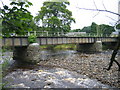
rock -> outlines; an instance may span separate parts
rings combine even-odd
[[[49,86],[44,86],[44,88],[52,88]]]
[[[54,85],[54,83],[50,80],[49,80],[45,81],[45,82],[47,86]]]
[[[10,85],[12,86],[10,87],[19,88],[31,88],[26,86],[22,83],[19,84]]]
[[[37,43],[33,43],[28,46],[39,46],[39,44]]]

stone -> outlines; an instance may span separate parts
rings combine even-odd
[[[44,88],[51,88],[51,86],[44,86]]]
[[[33,43],[28,46],[39,46],[39,44],[37,43]]]
[[[13,59],[18,61],[21,62],[25,62],[29,63],[34,64],[38,63],[40,60],[40,47],[38,43],[34,43],[30,44],[28,46],[16,47],[15,48],[15,49],[13,53]]]

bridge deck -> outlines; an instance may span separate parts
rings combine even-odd
[[[36,39],[37,43],[39,43],[41,45],[48,45],[63,44],[70,44],[85,43],[93,43],[97,41],[106,42],[116,42],[117,40],[117,38],[115,37],[37,37],[37,41]],[[6,38],[8,37],[3,37],[2,42],[0,45],[5,46],[26,46],[30,43],[28,41],[28,37],[12,37]]]

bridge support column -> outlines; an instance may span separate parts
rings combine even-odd
[[[77,51],[82,52],[101,52],[102,50],[102,42],[101,41],[97,41],[94,43],[90,43],[78,44],[77,47]]]
[[[117,43],[115,42],[105,42],[103,43],[104,49],[110,49],[114,50]]]
[[[35,43],[32,44],[28,45],[30,46],[23,46],[15,47],[14,50],[13,55],[13,59],[17,61],[22,63],[25,62],[29,63],[34,64],[38,63],[40,60],[40,49],[39,44]]]

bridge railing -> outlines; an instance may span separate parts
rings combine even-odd
[[[46,37],[50,37],[53,36],[51,37],[57,36],[57,37],[61,36],[70,37],[118,37],[118,35],[114,35],[104,34],[105,35],[101,34],[93,34],[87,33],[73,32],[41,32],[39,31],[35,32],[37,31],[33,31],[31,32],[27,32],[26,36],[30,36],[32,33],[32,35],[36,35],[38,37],[42,37],[42,36]]]
[[[88,33],[74,32],[51,32],[43,31],[45,32],[39,31],[32,31],[30,32],[26,32],[26,34],[25,35],[21,35],[11,34],[11,36],[22,36],[20,37],[25,36],[27,36],[34,35],[38,37],[58,37],[62,36],[67,37],[118,37],[118,35],[111,35],[105,34],[107,35],[99,34],[92,34]],[[3,34],[3,36],[4,36],[4,35]]]

